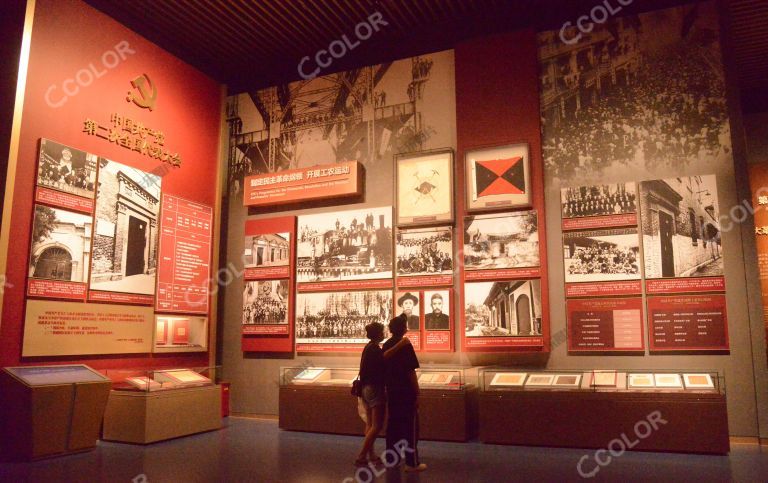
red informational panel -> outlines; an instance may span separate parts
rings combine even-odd
[[[245,178],[244,206],[261,206],[293,203],[304,201],[358,196],[362,193],[363,185],[363,172],[362,165],[355,161],[345,162],[299,169],[282,171],[278,174],[270,174],[250,176]]]
[[[755,208],[754,215],[756,246],[761,287],[761,292],[763,308],[763,318],[765,327],[766,341],[768,345],[768,165],[764,164],[751,164],[749,167],[749,175],[752,194],[752,206]]]
[[[574,352],[583,351],[587,352],[600,351],[644,351],[643,310],[643,304],[640,297],[631,298],[585,299],[567,300],[568,322],[568,350]]]
[[[650,351],[729,351],[729,345],[726,308],[726,297],[721,293],[711,295],[695,295],[657,296],[649,297],[647,302],[648,310],[649,342]]]
[[[462,350],[469,352],[548,352],[550,348],[548,273],[538,267],[547,267],[547,245],[539,97],[538,92],[539,72],[535,31],[527,30],[462,43],[456,47],[457,179],[457,238],[463,258],[458,264],[461,289],[458,299]],[[529,163],[530,203],[483,207],[467,218],[468,193],[478,192],[479,180],[472,170],[467,171],[469,153],[512,146],[528,145],[528,153],[516,167]],[[490,221],[492,213],[502,216],[500,222]]]
[[[209,290],[212,252],[213,216],[211,207],[189,201],[179,197],[170,195],[163,195],[161,214],[157,284],[157,293],[155,301],[155,310],[162,312],[207,314],[209,307]]]
[[[295,257],[296,218],[292,216],[266,219],[250,219],[246,221],[244,233],[244,251],[242,257],[245,281],[243,295],[242,334],[242,352],[285,352],[292,353],[294,349],[295,279],[294,261]]]

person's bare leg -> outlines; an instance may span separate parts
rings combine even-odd
[[[382,404],[378,406],[373,409],[373,415],[374,427],[372,428],[373,436],[371,441],[371,445],[369,450],[368,455],[369,460],[375,460],[379,459],[374,450],[375,442],[383,426],[385,414],[385,408],[386,406]]]
[[[378,405],[371,410],[371,414],[368,418],[371,424],[366,433],[363,446],[358,456],[358,460],[361,460],[367,457],[371,452],[377,436],[382,427],[381,422],[383,411],[383,405]]]
[[[366,416],[365,435],[362,448],[357,457],[358,462],[365,459],[368,452],[367,446],[368,442],[368,434],[371,432],[373,424],[373,415],[374,409],[370,408],[366,403]]]

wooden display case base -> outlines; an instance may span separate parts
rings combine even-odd
[[[725,395],[698,393],[654,393],[535,391],[512,391],[508,392],[489,392],[481,394],[479,404],[479,439],[484,443],[583,448],[612,448],[616,451],[625,450],[720,454],[726,454],[730,451],[726,401]]]
[[[284,430],[354,435],[363,435],[364,425],[357,412],[357,399],[350,395],[349,388],[290,385],[280,387],[279,398],[279,427]],[[477,388],[465,390],[422,389],[419,404],[419,437],[423,440],[454,441],[466,441],[474,436],[476,425],[473,415],[477,413],[474,409],[477,402]]]
[[[141,444],[147,444],[212,430],[220,429],[222,424],[221,387],[217,385],[155,392],[111,391],[105,414],[102,440]]]

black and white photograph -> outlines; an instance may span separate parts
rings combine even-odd
[[[290,264],[290,233],[275,233],[255,235],[248,235],[245,238],[244,253],[244,267],[251,268],[286,266]]]
[[[379,322],[386,325],[393,316],[393,300],[391,291],[349,291],[345,292],[303,293],[297,294],[296,313],[296,331],[297,343],[311,344],[340,343],[367,343],[365,328],[368,323]]]
[[[85,282],[90,261],[92,217],[87,215],[72,212],[42,205],[35,205],[32,239],[28,272],[30,278],[77,282]]]
[[[465,337],[541,336],[542,313],[540,280],[523,280],[484,282],[467,282],[464,286]]]
[[[443,227],[412,229],[401,229],[397,231],[395,248],[396,258],[396,270],[397,276],[449,275],[453,274],[453,231],[451,226]]]
[[[565,283],[586,282],[598,282],[628,280],[639,280],[641,276],[640,271],[639,241],[638,230],[634,228],[568,232],[563,234],[563,250],[565,262]]]
[[[97,192],[95,213],[96,225],[93,238],[93,251],[90,281],[90,289],[135,294],[154,294],[157,265],[157,243],[158,239],[161,184],[160,177],[129,166],[102,158],[100,162],[99,185]]]
[[[421,322],[420,312],[421,310],[420,298],[421,294],[419,291],[400,291],[395,293],[396,307],[396,315],[403,314],[407,317],[407,326],[409,331],[416,331],[420,330]]]
[[[716,176],[704,175],[646,181],[640,184],[640,200],[645,271],[645,278],[723,276],[723,259],[720,226],[720,214],[718,202]]]
[[[466,270],[513,268],[536,267],[540,264],[537,214],[535,210],[489,215],[470,216],[465,219],[464,248],[464,262]]]
[[[561,189],[561,205],[563,218],[572,218],[628,214],[637,213],[636,192],[636,184],[633,182],[619,183],[594,185],[565,188]]]
[[[377,207],[348,211],[343,211],[300,216],[298,220],[297,275],[297,282],[343,281],[392,278],[392,207]]]
[[[548,178],[564,183],[586,183],[600,178],[627,179],[627,172],[643,179],[660,170],[684,169],[688,172],[702,172],[732,162],[732,155],[716,2],[701,2],[637,15],[614,17],[601,24],[593,24],[590,32],[580,32],[575,24],[569,28],[543,32],[538,35],[541,88],[540,93],[543,128],[543,157]]]
[[[437,149],[452,145],[455,139],[455,91],[453,50],[447,50],[329,74],[228,97],[226,111],[229,134],[229,188],[233,195],[242,194],[244,176],[281,172],[285,170],[309,167],[320,163],[359,161],[374,179],[394,179],[393,158],[395,154]],[[370,187],[382,194],[391,191],[391,184]]]
[[[283,325],[288,324],[289,304],[289,280],[263,280],[246,282],[243,293],[243,317],[242,324],[247,325]]]
[[[433,291],[423,291],[424,309],[424,328],[428,331],[445,331],[450,330],[452,325],[451,314],[452,301],[450,290],[437,290]]]
[[[453,150],[446,150],[439,152],[419,154],[396,155],[396,184],[395,191],[397,199],[396,210],[397,225],[401,226],[440,222],[452,222],[454,217],[453,212]]]
[[[95,190],[98,156],[46,139],[41,139],[40,146],[37,185],[83,197],[93,199]]]
[[[504,146],[485,148],[468,151],[465,157],[466,211],[471,212],[492,210],[502,208],[509,208],[526,207],[531,205],[531,189],[529,147],[527,143],[521,143]]]

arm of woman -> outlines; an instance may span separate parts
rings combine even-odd
[[[411,343],[408,337],[403,337],[399,342],[389,349],[383,353],[384,359],[386,360],[390,358],[396,354],[400,350],[406,346],[411,344]]]

